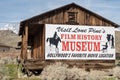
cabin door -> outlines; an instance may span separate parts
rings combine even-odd
[[[35,36],[34,34],[33,43],[33,50],[32,55],[33,59],[44,59],[44,49],[43,51],[44,47],[43,49],[44,45],[44,36],[43,31],[44,33],[43,28],[40,28],[38,32],[36,32]]]

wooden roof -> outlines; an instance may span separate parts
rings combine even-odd
[[[115,26],[113,27],[119,27],[120,25],[117,24],[99,15],[81,6],[74,3],[72,3],[67,5],[54,9],[55,10],[51,10],[49,11],[36,16],[34,16],[30,18],[23,21],[21,21],[20,25],[19,34],[20,36],[22,32],[25,25],[29,23],[29,21],[36,19],[39,17],[41,17],[51,13],[55,11],[55,12],[61,10],[62,8],[62,10],[72,7],[76,7],[81,9],[99,18],[106,21],[107,22],[111,23],[111,24]]]

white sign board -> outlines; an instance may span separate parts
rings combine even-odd
[[[46,24],[45,27],[45,59],[73,59],[90,60],[114,60],[115,58],[115,38],[114,27],[98,26],[89,26],[71,25],[60,25]]]

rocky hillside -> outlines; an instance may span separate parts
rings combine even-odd
[[[17,34],[10,30],[0,30],[0,43],[2,43],[8,46],[15,47],[17,47],[17,44],[21,39]]]

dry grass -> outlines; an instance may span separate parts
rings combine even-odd
[[[40,78],[32,77],[33,78],[27,77],[26,78],[22,78],[16,79],[14,80],[42,80]]]
[[[120,67],[117,67],[113,69],[107,70],[90,70],[90,72],[85,71],[85,69],[75,67],[75,66],[72,68],[68,68],[68,65],[66,64],[60,63],[62,62],[59,62],[46,66],[41,74],[42,75],[36,76],[28,77],[25,75],[23,75],[24,77],[17,78],[17,68],[15,67],[18,67],[14,64],[10,64],[5,66],[8,67],[7,70],[9,77],[5,77],[9,80],[8,78],[10,78],[10,80],[116,80],[117,77],[118,79],[119,80],[120,76]]]
[[[120,79],[120,67],[115,67],[113,70],[114,75],[116,78]]]
[[[88,72],[83,69],[77,68],[78,67],[68,68],[68,65],[58,62],[59,63],[52,64],[44,68],[43,72],[41,73],[40,78],[43,80],[115,80],[115,79],[120,77],[120,67],[117,67],[113,69],[100,71],[101,70],[92,70],[89,72]]]

